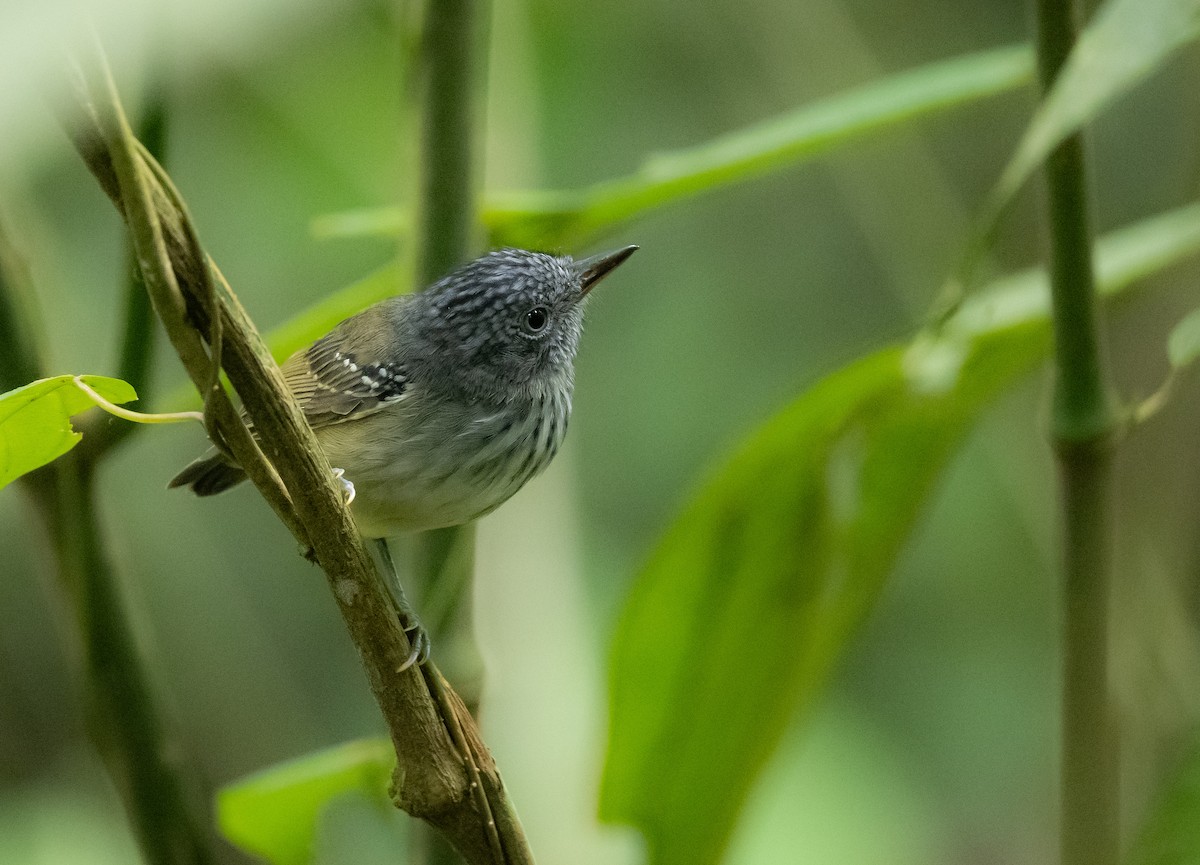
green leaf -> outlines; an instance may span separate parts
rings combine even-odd
[[[989,196],[972,232],[956,280],[959,285],[970,285],[972,271],[988,247],[1006,208],[1026,181],[1056,147],[1102,111],[1110,103],[1161,66],[1175,51],[1200,36],[1200,0],[1109,0],[1095,14],[1030,123],[1015,152]]]
[[[391,804],[386,791],[396,758],[389,742],[382,740],[359,740],[317,752],[264,770],[222,789],[217,796],[218,823],[224,836],[243,849],[278,865],[305,865],[312,860],[317,822],[323,809],[335,798],[350,791],[359,791],[373,801]]]
[[[611,676],[611,739],[601,809],[605,818],[633,822],[644,830],[655,864],[715,862],[731,830],[739,804],[797,708],[812,702],[854,629],[870,609],[928,491],[979,409],[1037,360],[1046,344],[1046,329],[1024,327],[998,338],[961,345],[939,341],[909,350],[897,346],[874,354],[823,380],[750,438],[677,520],[638,579],[614,637]]]
[[[1050,342],[1045,274],[1033,270],[1007,278],[962,306],[937,332],[874,353],[826,377],[756,431],[706,484],[669,529],[634,585],[613,638],[610,672],[610,736],[601,797],[602,816],[634,825],[645,835],[653,864],[705,865],[719,859],[746,794],[792,716],[812,706],[837,660],[869,611],[941,470],[985,406],[1040,361]],[[1096,263],[1101,291],[1114,294],[1141,276],[1200,250],[1200,206],[1194,205],[1116,233],[1101,242]]]
[[[542,190],[489,193],[482,211],[491,244],[572,250],[615,230],[632,219],[685,198],[808,161],[828,151],[889,127],[1018,88],[1030,80],[1033,56],[1025,46],[996,49],[942,61],[882,79],[814,103],[697,146],[652,156],[633,174],[577,190]],[[323,216],[313,228],[323,236],[397,233],[406,230],[412,222],[398,207]]]
[[[1175,326],[1169,336],[1168,341],[1168,355],[1171,363],[1176,369],[1184,367],[1193,362],[1200,354],[1200,307],[1190,313]]]
[[[76,386],[71,375],[63,375],[40,380],[0,395],[0,489],[17,478],[46,464],[72,449],[83,438],[71,425],[70,418],[94,406],[92,399]],[[83,381],[109,402],[122,403],[138,399],[134,388],[122,380],[108,377],[85,375]]]
[[[1200,744],[1191,750],[1175,775],[1159,796],[1128,858],[1129,865],[1200,865]]]

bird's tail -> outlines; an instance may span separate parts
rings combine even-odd
[[[246,479],[246,474],[241,467],[231,463],[223,454],[212,452],[194,461],[187,466],[169,482],[168,488],[188,487],[198,496],[209,496],[225,491]]]

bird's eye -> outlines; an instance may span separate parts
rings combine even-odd
[[[547,325],[549,316],[547,310],[543,307],[539,306],[532,309],[525,314],[525,326],[530,332],[535,333],[542,331]]]

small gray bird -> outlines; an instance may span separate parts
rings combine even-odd
[[[345,488],[356,523],[364,537],[382,539],[399,533],[459,525],[490,513],[548,465],[563,440],[571,410],[573,363],[582,327],[584,304],[591,289],[639,247],[632,246],[582,260],[510,248],[487,253],[420,292],[385,300],[344,321],[311,346],[292,355],[283,367],[284,376]],[[224,491],[246,478],[242,468],[213,450],[184,468],[168,486],[186,486],[202,497]],[[380,551],[392,568],[385,542]]]

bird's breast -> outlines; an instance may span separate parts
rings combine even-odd
[[[451,403],[434,406],[398,405],[372,416],[318,431],[333,467],[342,468],[357,490],[352,510],[364,536],[378,537],[461,524],[490,513],[549,465],[564,439],[571,411],[570,389],[560,389],[535,398],[494,405]],[[370,425],[365,429],[352,429],[359,425]]]

